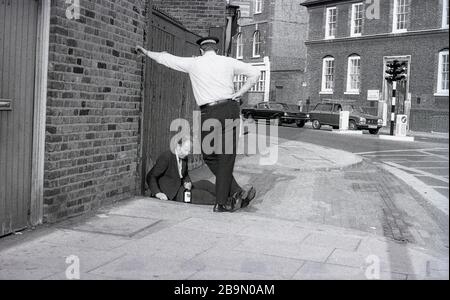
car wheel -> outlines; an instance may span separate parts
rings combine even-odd
[[[377,135],[378,134],[380,129],[371,129],[370,128],[369,133],[373,135]]]
[[[304,121],[297,121],[296,123],[297,127],[302,128],[305,126],[306,122]]]
[[[338,130],[339,128],[339,126],[333,126],[331,127],[335,130]]]
[[[355,121],[354,120],[350,120],[349,125],[349,130],[357,130],[357,126]]]
[[[319,130],[321,128],[321,124],[318,120],[314,120],[313,119],[312,124],[313,129]]]
[[[276,118],[277,122],[278,122],[278,126],[282,126],[283,122],[281,117],[280,116]]]

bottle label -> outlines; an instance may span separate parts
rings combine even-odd
[[[191,192],[189,191],[185,191],[184,196],[184,202],[189,203],[191,202]]]

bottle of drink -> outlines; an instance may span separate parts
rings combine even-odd
[[[184,202],[186,203],[190,203],[191,201],[191,191],[186,189],[184,193]]]

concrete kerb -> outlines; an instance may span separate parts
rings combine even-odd
[[[295,165],[283,163],[283,157],[279,157],[278,161],[275,164],[276,167],[301,172],[324,172],[338,170],[343,170],[351,168],[359,167],[364,161],[362,157],[346,151],[334,149],[316,145],[310,143],[286,140],[281,138],[277,140],[277,146],[286,153],[291,154],[301,160],[308,160],[309,159],[317,161],[322,159],[335,165],[331,166],[319,166],[315,163],[311,166],[303,166],[306,165],[311,165],[311,162],[304,162],[303,165]],[[244,165],[257,165],[256,161],[258,160],[259,156],[258,154],[251,155],[246,154],[238,157],[236,164],[236,169],[238,169]]]

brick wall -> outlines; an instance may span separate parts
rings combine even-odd
[[[350,36],[351,8],[352,1],[341,1],[344,3],[332,3],[326,6],[321,5],[309,7],[310,20],[309,33],[309,40],[319,40],[325,38],[325,31],[326,7],[337,7],[337,38]],[[442,6],[442,0],[410,0],[410,14],[407,21],[409,31],[428,29],[440,29],[443,4]],[[363,35],[368,35],[392,32],[393,6],[393,1],[379,1],[380,5],[379,10],[379,18],[367,19],[366,17],[363,22]],[[365,9],[369,9],[368,4],[364,4]]]
[[[50,222],[85,212],[101,205],[129,197],[138,189],[137,166],[139,153],[139,130],[142,76],[142,60],[137,58],[132,51],[136,44],[143,44],[144,1],[134,0],[81,0],[81,18],[77,20],[68,20],[65,15],[66,5],[64,0],[52,0],[48,85],[48,104],[47,111],[44,198],[44,221]]]
[[[202,36],[208,36],[210,28],[218,26],[222,27],[225,26],[226,4],[226,0],[154,0],[152,4],[166,12],[171,16],[178,20],[188,29],[193,32]]]

